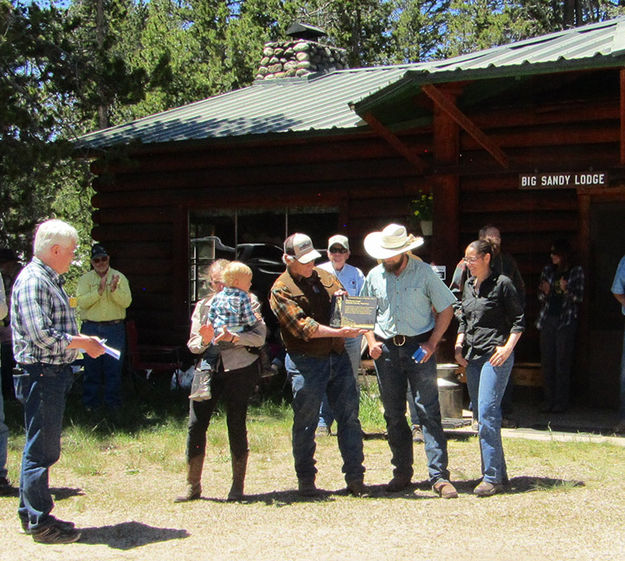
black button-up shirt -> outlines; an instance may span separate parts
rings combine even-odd
[[[470,278],[465,284],[462,298],[458,332],[465,334],[464,343],[465,357],[469,360],[491,355],[497,346],[504,345],[510,334],[523,332],[525,325],[523,308],[517,292],[512,282],[507,276],[491,272],[490,276],[481,283],[477,292],[475,288],[475,277]]]

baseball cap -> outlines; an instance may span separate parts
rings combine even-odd
[[[349,242],[347,236],[337,234],[330,237],[328,241],[328,249],[335,245],[339,245],[349,251]]]
[[[293,256],[297,261],[303,264],[309,263],[322,256],[319,252],[315,250],[310,237],[301,233],[295,233],[287,238],[284,243],[284,253],[287,255]]]
[[[91,258],[102,256],[108,256],[108,254],[106,250],[102,244],[97,243],[93,245],[91,252]]]

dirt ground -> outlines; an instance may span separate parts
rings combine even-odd
[[[509,492],[482,500],[470,494],[480,469],[476,442],[450,442],[450,467],[460,493],[459,499],[446,501],[435,497],[425,482],[425,463],[422,449],[415,452],[415,484],[406,492],[388,495],[382,491],[391,474],[387,442],[380,438],[364,442],[370,496],[353,498],[344,491],[335,436],[323,439],[318,446],[318,485],[325,491],[320,499],[303,499],[297,496],[287,435],[278,435],[281,445],[270,454],[252,450],[246,489],[247,501],[229,504],[223,500],[229,488],[229,464],[221,457],[206,461],[203,500],[177,505],[171,501],[182,489],[183,477],[154,465],[140,470],[119,470],[105,474],[77,476],[75,472],[55,465],[50,478],[58,517],[73,520],[82,530],[82,539],[76,544],[48,546],[36,544],[18,531],[17,496],[0,498],[0,560],[81,561],[204,559],[254,561],[299,559],[303,561],[388,559],[456,560],[625,560],[625,494],[620,469],[604,477],[591,461],[574,461],[555,470],[539,458],[526,463],[522,449],[508,457],[512,480]],[[505,444],[519,450],[518,442]]]

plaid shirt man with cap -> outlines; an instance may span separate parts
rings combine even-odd
[[[365,280],[361,296],[377,298],[377,315],[374,330],[365,334],[371,356],[375,362],[394,468],[393,477],[387,486],[389,492],[401,491],[410,484],[413,473],[413,447],[411,430],[406,420],[406,395],[408,382],[417,410],[424,437],[430,482],[435,492],[443,498],[454,498],[458,495],[449,478],[446,437],[443,432],[438,397],[436,362],[433,355],[453,316],[454,296],[427,263],[409,257],[410,250],[423,244],[423,239],[408,235],[404,226],[391,224],[379,232],[372,232],[364,240],[366,253],[382,262],[371,270]],[[418,360],[412,356],[420,348],[424,352]]]
[[[344,288],[333,275],[314,267],[314,261],[321,256],[314,248],[311,240],[306,234],[296,233],[285,240],[283,259],[288,268],[276,281],[271,290],[270,305],[280,324],[282,338],[287,351],[286,366],[292,384],[294,417],[292,433],[293,452],[300,495],[313,496],[317,494],[315,483],[315,431],[317,426],[321,401],[325,392],[335,414],[338,426],[338,439],[348,491],[355,495],[361,495],[364,491],[363,476],[365,471],[361,427],[358,418],[358,395],[348,356],[344,349],[344,338],[358,336],[362,330],[347,327],[329,328],[332,296]]]

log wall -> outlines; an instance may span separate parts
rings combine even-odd
[[[339,207],[341,222],[336,231],[347,231],[353,243],[353,263],[367,270],[373,263],[363,254],[361,241],[367,233],[393,221],[407,222],[409,202],[419,190],[430,191],[443,177],[454,178],[445,189],[458,201],[457,219],[439,215],[451,211],[448,204],[436,205],[435,234],[422,251],[427,260],[436,252],[437,237],[452,229],[455,242],[450,248],[446,242],[438,263],[446,265],[450,276],[467,243],[476,238],[479,228],[489,222],[502,228],[504,250],[515,255],[527,286],[528,333],[522,340],[519,360],[538,362],[537,334],[532,326],[537,313],[536,288],[540,271],[547,262],[551,240],[563,236],[579,242],[580,207],[576,190],[524,191],[518,189],[518,174],[539,171],[608,170],[614,186],[623,184],[623,172],[619,165],[620,112],[618,96],[599,94],[593,97],[537,102],[530,106],[482,107],[466,115],[507,154],[511,165],[505,170],[471,137],[460,129],[457,159],[448,154],[440,160],[433,153],[433,128],[400,132],[401,142],[431,165],[431,172],[423,175],[372,132],[346,135],[293,135],[186,143],[130,149],[124,157],[100,159],[93,163],[96,213],[93,237],[111,249],[113,265],[128,275],[134,294],[133,312],[142,338],[155,342],[185,342],[188,331],[186,285],[188,229],[187,218],[189,209],[280,207],[302,205]]]

